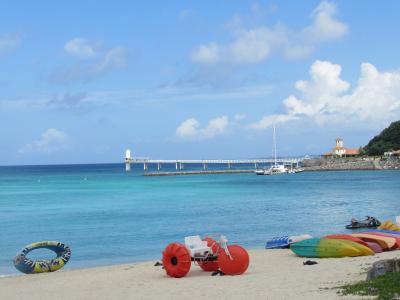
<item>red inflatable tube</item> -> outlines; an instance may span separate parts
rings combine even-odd
[[[218,262],[216,261],[199,261],[198,263],[201,269],[207,272],[217,271],[219,268]],[[219,246],[217,242],[213,239],[209,237],[205,237],[203,240],[203,241],[207,241],[207,246],[211,248],[214,254],[217,254],[218,252]]]
[[[191,265],[191,258],[189,252],[184,245],[177,243],[172,243],[167,246],[163,252],[163,265],[165,269],[167,274],[172,277],[179,278],[183,277],[189,272]]]
[[[247,269],[249,265],[249,256],[246,250],[242,247],[238,245],[229,245],[227,247],[231,257],[228,256],[223,248],[220,249],[218,255],[218,262],[220,269],[224,274],[229,275],[239,275],[244,273]]]

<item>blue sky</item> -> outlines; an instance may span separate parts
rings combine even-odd
[[[301,1],[170,1],[163,6],[157,1],[130,2],[66,1],[62,4],[46,1],[27,3],[15,1],[2,4],[0,14],[0,165],[114,162],[122,161],[125,149],[130,148],[134,156],[160,158],[242,158],[271,156],[272,124],[276,123],[279,156],[323,153],[331,148],[337,136],[344,137],[345,146],[352,148],[364,145],[392,121],[400,119],[400,45],[398,37],[400,3],[396,1]]]

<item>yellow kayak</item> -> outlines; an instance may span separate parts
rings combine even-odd
[[[335,239],[315,238],[305,240],[291,244],[290,249],[296,254],[302,257],[317,257],[321,258],[340,257],[349,257],[369,255],[374,255],[374,252],[369,248],[357,243],[351,241]]]
[[[357,233],[353,234],[350,234],[353,236],[361,239],[368,242],[375,242],[379,244],[382,248],[384,250],[388,250],[392,248],[396,243],[396,239],[391,237],[380,236],[366,233]]]

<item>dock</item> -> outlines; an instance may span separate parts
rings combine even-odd
[[[248,173],[252,173],[256,172],[253,169],[249,170],[242,170],[236,169],[238,170],[216,170],[196,171],[187,171],[167,172],[149,172],[142,174],[145,176],[167,176],[186,175],[194,175],[215,174],[227,174]]]
[[[297,158],[278,158],[270,159],[272,158],[249,159],[157,159],[133,157],[131,155],[131,151],[127,148],[125,155],[125,164],[127,172],[131,171],[131,165],[143,165],[143,169],[146,173],[145,176],[167,176],[172,175],[207,174],[217,174],[240,173],[249,173],[260,167],[268,165],[273,163],[277,163],[292,167],[297,169],[305,157]],[[161,172],[163,165],[175,166],[176,172]],[[203,171],[182,171],[188,166],[192,167],[195,165],[199,166]],[[156,168],[158,172],[147,172],[150,165]],[[209,165],[214,166],[211,171],[207,169]],[[251,166],[254,166],[254,169],[247,169]],[[217,165],[221,170],[215,170]],[[234,169],[237,166],[241,166],[241,168]]]

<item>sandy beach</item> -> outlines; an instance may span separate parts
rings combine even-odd
[[[336,287],[348,283],[365,279],[367,269],[376,261],[400,256],[400,251],[395,251],[378,254],[374,256],[334,259],[314,259],[318,264],[304,267],[303,263],[306,259],[295,256],[290,250],[251,250],[250,255],[250,267],[243,276],[212,276],[208,273],[201,271],[199,267],[193,266],[188,276],[181,279],[168,278],[162,268],[154,266],[154,261],[85,269],[69,270],[52,273],[4,277],[0,279],[1,299],[43,299],[192,299],[325,299],[334,299],[345,298],[338,295]]]

